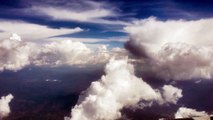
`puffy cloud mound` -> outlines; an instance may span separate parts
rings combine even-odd
[[[212,47],[198,47],[187,44],[182,43],[178,43],[174,44],[165,44],[158,53],[154,56],[153,57],[153,61],[151,65],[152,67],[152,71],[153,71],[160,77],[166,79],[171,79],[178,80],[202,78],[207,79],[211,79],[213,76],[213,64],[212,60],[213,56],[213,52]]]
[[[33,44],[26,43],[21,41],[21,39],[17,34],[13,34],[10,38],[11,39],[8,39],[0,41],[0,59],[1,57],[0,64],[0,70],[8,69],[13,70],[21,69],[23,67],[28,64],[30,64],[30,56],[34,57],[32,56],[36,55],[33,53],[36,52],[37,49],[33,49],[35,48]]]
[[[73,65],[80,64],[78,65],[93,64],[104,63],[108,61],[111,56],[119,56],[119,55],[122,50],[114,50],[110,51],[105,47],[100,48],[96,51],[89,48],[84,44],[80,42],[69,40],[51,41],[44,43],[29,42],[23,41],[22,42],[21,37],[16,34],[13,34],[10,38],[10,39],[1,40],[0,43],[0,58],[1,56],[0,65],[0,71],[7,69],[8,70],[17,70],[21,69],[27,65],[33,64],[34,65]]]
[[[146,101],[147,104],[143,103],[143,107],[149,106],[154,101],[160,104],[169,103],[176,103],[177,98],[182,97],[182,91],[172,86],[164,86],[162,91],[163,95],[162,96],[160,90],[154,89],[140,78],[136,77],[134,74],[134,69],[132,65],[127,63],[128,59],[122,60],[117,60],[111,59],[109,63],[107,64],[105,69],[106,75],[103,75],[100,80],[92,83],[90,87],[89,87],[85,96],[83,96],[83,101],[79,100],[79,104],[74,107],[71,112],[71,118],[65,116],[65,120],[114,120],[120,118],[121,116],[120,110],[124,107],[132,106],[136,104],[140,101]]]
[[[6,96],[2,96],[0,100],[0,119],[1,119],[8,116],[10,112],[10,109],[9,104],[13,98],[13,96],[14,95],[10,94]]]
[[[178,101],[183,95],[182,94],[182,90],[175,87],[171,85],[164,85],[162,88],[162,96],[165,102],[176,104]]]
[[[184,107],[180,107],[182,108],[179,108],[177,112],[175,114],[175,118],[188,118],[197,117],[208,116],[208,114],[204,111],[198,111],[194,109]]]
[[[44,44],[41,48],[41,50],[36,59],[36,64],[57,64],[82,64],[88,61],[84,59],[87,58],[89,58],[92,51],[88,48],[87,49],[86,45],[80,42],[75,42],[68,40],[64,40],[60,42],[53,42],[46,44]]]
[[[15,33],[14,32],[10,38],[9,37],[10,40],[21,41],[21,37]]]
[[[140,49],[145,48],[147,52],[155,51],[155,52],[159,50],[163,44],[170,42],[174,43],[178,42],[182,42],[195,45],[213,45],[212,39],[211,35],[213,34],[213,30],[211,29],[213,26],[213,19],[204,19],[192,21],[177,20],[173,20],[161,21],[153,17],[150,17],[150,18],[142,20],[136,21],[131,25],[128,26],[124,28],[127,33],[129,33],[130,37],[131,43],[134,47],[140,47],[137,49]]]
[[[213,74],[212,65],[213,64],[212,59],[213,54],[212,49],[213,42],[211,36],[213,33],[212,26],[213,28],[213,19],[204,19],[191,21],[177,20],[173,20],[161,21],[151,17],[151,18],[146,19],[134,22],[133,24],[125,28],[126,32],[129,33],[130,37],[129,41],[126,44],[126,48],[137,57],[144,57],[150,60],[144,64],[150,67],[146,70],[150,70],[156,75],[164,79],[182,80],[202,78],[207,79],[211,79]]]

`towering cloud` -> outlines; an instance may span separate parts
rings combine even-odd
[[[13,98],[13,96],[14,95],[10,94],[6,96],[2,96],[0,100],[0,119],[1,119],[8,116],[10,112],[10,109],[9,104]]]
[[[164,21],[156,20],[156,18],[149,18],[144,20],[134,22],[133,24],[125,28],[126,32],[128,32],[130,36],[130,40],[126,44],[126,48],[137,57],[143,57],[149,59],[145,66],[149,66],[147,70],[159,77],[165,79],[181,80],[201,78],[207,79],[211,79],[213,76],[212,63],[213,65],[212,58],[213,54],[212,47],[213,44],[211,36],[213,33],[212,26],[213,28],[213,19],[204,19],[192,21],[176,20],[170,20]]]
[[[36,53],[35,45],[28,43],[22,42],[20,37],[16,34],[14,34],[9,38],[11,39],[8,39],[0,41],[0,58],[1,56],[0,65],[0,70],[8,69],[12,70],[16,70],[21,68],[28,64],[30,64],[30,56],[32,56],[33,57]]]
[[[86,93],[82,100],[78,100],[79,104],[75,106],[72,110],[71,114],[71,118],[65,117],[65,120],[114,120],[120,118],[121,116],[120,110],[124,107],[126,107],[137,104],[140,101],[147,101],[143,104],[143,108],[149,105],[153,102],[158,102],[159,104],[170,103],[177,103],[178,98],[182,97],[182,91],[179,89],[172,86],[164,86],[162,91],[154,89],[140,78],[136,77],[134,74],[134,69],[132,65],[127,63],[128,59],[122,60],[117,60],[111,59],[109,63],[107,64],[105,69],[106,75],[103,75],[99,81],[93,82],[86,92]],[[150,104],[146,104],[146,102],[149,103]]]
[[[204,111],[198,111],[194,109],[184,107],[180,107],[182,108],[179,108],[175,115],[175,118],[185,118],[200,117],[204,117],[209,115]]]
[[[213,26],[213,19],[204,19],[192,21],[176,20],[170,20],[164,21],[156,20],[156,18],[152,17],[143,20],[135,21],[133,24],[126,27],[124,29],[130,36],[131,45],[134,47],[140,47],[137,49],[146,49],[146,52],[155,52],[159,50],[160,50],[161,46],[167,43],[175,43],[180,42],[189,44],[202,46],[203,45],[213,45],[212,39],[211,35],[213,34],[213,30],[211,29]]]

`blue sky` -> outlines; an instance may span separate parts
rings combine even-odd
[[[86,38],[103,39],[113,41],[126,41],[124,37],[129,36],[123,30],[123,28],[135,20],[149,18],[147,17],[153,16],[161,20],[175,19],[194,20],[204,18],[209,18],[213,16],[212,9],[213,2],[205,0],[200,1],[192,0],[166,0],[162,1],[158,0],[103,0],[97,0],[93,1],[89,0],[44,0],[1,0],[0,9],[0,15],[1,21],[20,21],[33,24],[40,25],[50,28],[56,29],[63,28],[70,28],[70,29],[78,27],[83,31],[71,33],[67,32],[63,32],[59,34],[50,34],[50,36],[44,36],[47,37],[51,37],[55,36],[59,37]],[[1,31],[5,31],[0,27]],[[122,46],[119,43],[118,46]]]

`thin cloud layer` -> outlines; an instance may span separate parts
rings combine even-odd
[[[14,98],[12,94],[10,94],[6,96],[2,96],[0,100],[0,119],[1,119],[8,116],[11,111],[10,110],[9,104],[13,98]]]
[[[153,18],[149,18],[147,19],[135,22],[134,24],[125,28],[125,29],[130,35],[130,40],[126,44],[126,48],[135,56],[150,59],[143,65],[146,65],[148,71],[163,79],[170,80],[185,80],[202,78],[205,79],[210,79],[213,77],[212,62],[212,55],[213,57],[212,46],[213,44],[211,36],[213,33],[212,26],[213,28],[213,19],[203,19],[195,21],[172,20],[164,21],[160,21]]]
[[[121,116],[120,110],[124,107],[135,105],[140,101],[147,101],[143,103],[143,107],[150,106],[151,102],[156,102],[160,104],[170,103],[172,104],[176,104],[177,100],[182,97],[182,91],[179,89],[172,86],[164,86],[162,91],[155,89],[154,89],[140,78],[136,77],[134,74],[134,69],[132,65],[127,63],[128,59],[118,60],[111,59],[109,63],[107,64],[105,69],[106,75],[103,75],[99,81],[93,82],[86,92],[82,99],[78,100],[79,104],[74,107],[71,112],[71,118],[65,116],[65,120],[114,120],[120,118]],[[161,96],[161,91],[163,94]]]
[[[47,7],[34,7],[36,8],[32,8],[32,9],[40,12],[44,14],[52,17],[53,19],[58,20],[68,20],[84,22],[92,22],[92,20],[103,17],[111,16],[114,14],[110,11],[105,9],[97,9],[86,11],[79,12],[77,11],[66,9],[59,8]]]
[[[184,107],[180,107],[176,113],[175,114],[175,118],[187,118],[200,117],[204,117],[209,115],[204,111],[198,111],[194,109]]]
[[[31,23],[29,23],[21,21],[12,21],[0,20],[0,39],[7,39],[10,34],[12,33],[16,33],[20,35],[25,40],[40,40],[47,39],[47,38],[61,35],[74,33],[83,31],[84,30],[78,27],[74,28],[49,28],[48,26],[35,24]]]
[[[104,2],[86,1],[80,1],[81,4],[77,5],[75,5],[79,3],[78,2],[72,5],[72,4],[66,7],[56,6],[34,6],[31,8],[27,10],[30,11],[34,11],[36,14],[49,17],[50,19],[58,21],[70,21],[83,22],[92,23],[103,24],[122,25],[127,25],[128,23],[123,21],[117,20],[110,20],[105,18],[109,17],[114,18],[117,16],[119,16],[119,13],[114,10],[113,5],[109,5],[109,3]]]

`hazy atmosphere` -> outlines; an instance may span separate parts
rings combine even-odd
[[[158,0],[0,0],[0,120],[158,120],[162,118],[172,119],[199,118],[195,120],[211,120],[207,118],[213,113],[213,9],[213,2],[209,0],[166,0],[162,1]]]

